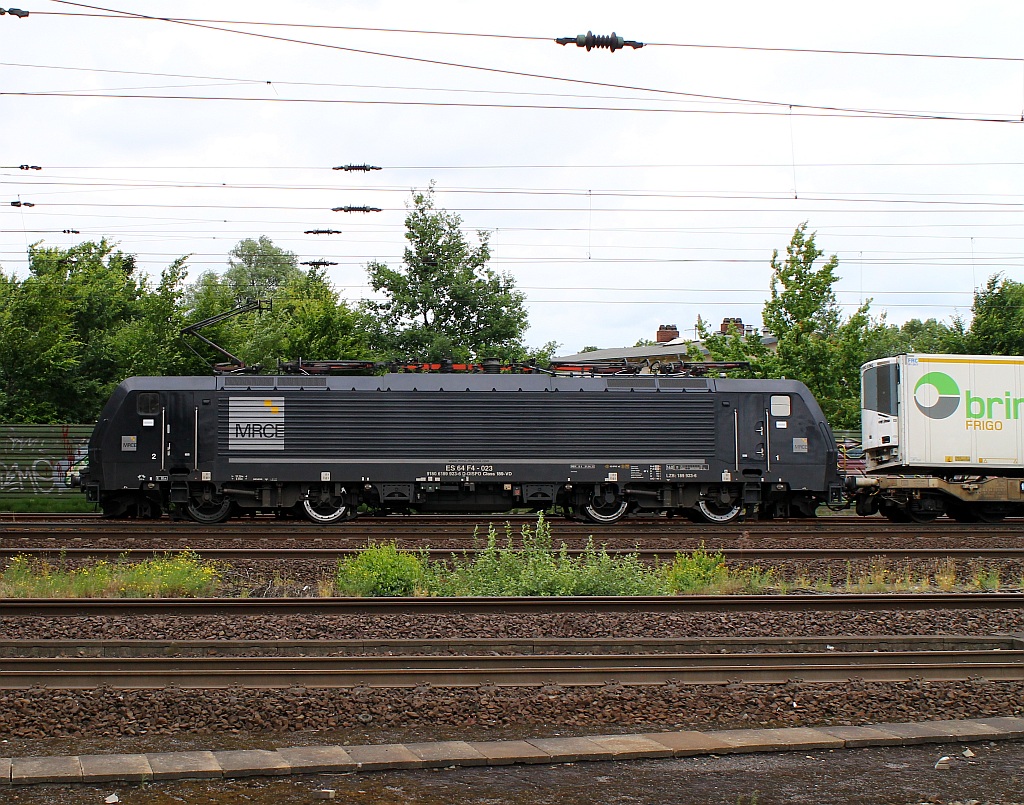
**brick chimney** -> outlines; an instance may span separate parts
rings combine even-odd
[[[741,318],[734,318],[724,317],[720,329],[721,334],[727,334],[733,331],[741,335],[745,334],[744,324]]]
[[[680,334],[676,324],[669,325],[660,325],[657,335],[657,344],[666,343],[678,338]]]

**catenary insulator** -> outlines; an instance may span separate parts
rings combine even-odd
[[[574,43],[579,47],[584,47],[588,52],[592,49],[608,49],[613,52],[626,46],[636,49],[643,47],[644,43],[632,40],[626,40],[614,32],[609,36],[595,35],[591,30],[585,34],[581,34],[575,37],[564,37],[555,39],[558,44],[563,45]]]

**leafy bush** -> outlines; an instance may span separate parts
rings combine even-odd
[[[719,552],[711,554],[702,546],[690,554],[677,554],[671,563],[661,566],[670,593],[684,594],[720,591],[730,577],[730,572],[726,565],[723,554]]]
[[[421,589],[426,575],[424,559],[408,552],[399,551],[394,543],[370,546],[355,556],[339,561],[337,574],[336,589],[342,595],[366,597],[371,596],[411,596]]]
[[[636,554],[618,558],[610,556],[604,548],[596,549],[591,538],[581,556],[571,558],[565,545],[554,548],[549,522],[540,513],[535,529],[524,523],[521,532],[521,547],[514,547],[510,524],[506,524],[504,545],[499,546],[497,532],[493,525],[489,528],[486,544],[474,558],[453,556],[451,564],[432,564],[429,587],[432,593],[440,595],[498,596],[645,595],[664,592],[663,585],[651,567],[642,564]]]

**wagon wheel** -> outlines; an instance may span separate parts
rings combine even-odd
[[[135,505],[135,516],[139,519],[160,519],[161,515],[161,510],[159,504],[147,498],[141,498]]]
[[[208,500],[191,496],[186,506],[186,511],[191,519],[201,524],[208,525],[220,523],[228,519],[232,508],[232,500],[222,497],[216,500]]]
[[[342,521],[352,516],[350,508],[343,499],[331,500],[314,500],[306,499],[298,506],[302,515],[312,522],[320,524],[330,524]]]
[[[742,506],[737,503],[723,503],[713,500],[702,499],[698,502],[697,511],[701,519],[706,522],[718,524],[726,524],[731,522],[738,518],[742,510]]]
[[[979,522],[986,523],[997,523],[1001,522],[1005,519],[1007,512],[997,507],[991,507],[981,506],[975,511]]]
[[[626,512],[629,505],[627,501],[616,498],[610,502],[595,499],[583,507],[583,512],[587,520],[598,523],[609,524],[618,521]]]
[[[907,510],[906,514],[909,521],[915,523],[922,524],[926,524],[934,522],[940,514],[940,512],[931,510],[916,510],[911,508]]]

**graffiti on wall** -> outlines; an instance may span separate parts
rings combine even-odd
[[[9,496],[51,494],[78,492],[68,487],[67,476],[72,467],[85,459],[91,427],[70,425],[0,425],[0,495]]]

